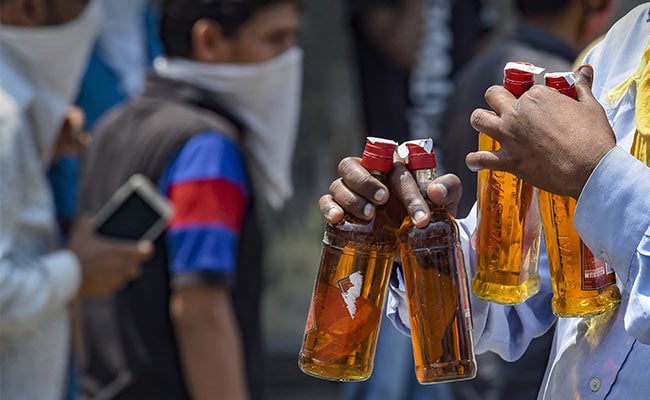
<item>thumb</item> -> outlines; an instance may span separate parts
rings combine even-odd
[[[594,97],[591,90],[593,82],[593,67],[588,64],[582,64],[575,72],[575,74],[577,81],[575,86],[579,101],[587,97]]]

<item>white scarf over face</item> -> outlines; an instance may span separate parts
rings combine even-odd
[[[271,207],[279,210],[293,193],[291,174],[292,157],[297,134],[302,80],[302,49],[295,47],[270,60],[258,63],[234,64],[225,63],[219,64],[198,62],[186,59],[174,58],[157,58],[154,64],[156,72],[162,76],[187,82],[214,93],[228,110],[243,121],[248,131],[244,138],[244,146],[250,157],[249,168],[254,187],[259,188]]]
[[[82,75],[85,70],[91,49],[102,20],[102,8],[96,0],[92,0],[77,18],[64,24],[33,27],[4,25],[0,23],[0,57],[7,57],[15,61],[15,65],[24,70],[24,74],[34,90],[34,97],[31,106],[29,118],[33,128],[40,157],[44,163],[50,159],[54,143],[57,138],[69,106],[72,104],[77,94]]]

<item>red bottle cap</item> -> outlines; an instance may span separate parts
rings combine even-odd
[[[398,143],[391,140],[373,137],[367,137],[361,163],[363,167],[369,170],[374,170],[382,172],[391,172],[393,165],[393,155]]]
[[[504,87],[514,95],[518,97],[535,84],[534,75],[543,71],[543,69],[535,66],[531,63],[520,61],[516,61],[507,63],[504,69]]]
[[[407,167],[409,170],[432,169],[436,169],[436,159],[433,147],[433,143],[432,139],[420,139],[403,143],[398,150],[398,151],[403,158],[407,160]]]
[[[545,81],[547,86],[557,89],[559,92],[575,99],[577,99],[577,93],[575,87],[576,78],[573,72],[559,72],[557,73],[549,73],[545,74]]]

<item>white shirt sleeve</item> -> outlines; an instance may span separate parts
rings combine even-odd
[[[595,255],[609,263],[616,272],[618,280],[630,297],[628,306],[625,312],[625,325],[627,332],[646,345],[650,342],[650,169],[644,164],[620,147],[615,147],[601,161],[589,178],[579,198],[574,219],[574,225],[585,243]]]

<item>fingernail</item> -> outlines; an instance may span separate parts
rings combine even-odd
[[[417,210],[419,211],[416,211],[413,217],[414,223],[416,223],[416,224],[422,221],[427,218],[427,217],[426,213],[422,210]]]
[[[370,203],[368,203],[364,208],[364,214],[367,218],[368,217],[372,216],[374,206]]]
[[[379,189],[376,193],[375,192],[374,199],[379,202],[384,200],[387,194],[387,191],[384,189]]]
[[[586,66],[581,66],[579,69],[579,71],[584,77],[590,81],[591,81],[592,77],[593,77],[593,73],[592,69]]]
[[[448,193],[448,189],[447,188],[444,184],[438,183],[436,183],[437,186],[441,191],[443,195],[443,197],[447,197]]]
[[[476,172],[480,170],[479,166],[475,164],[470,162],[466,162],[466,164],[469,170],[473,172]]]

